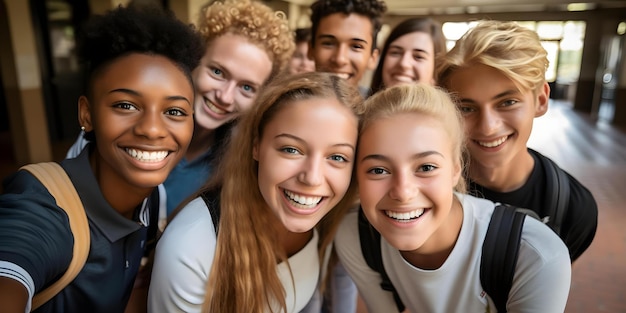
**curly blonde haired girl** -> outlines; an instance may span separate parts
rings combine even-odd
[[[289,28],[287,18],[284,12],[274,10],[258,1],[244,0],[219,0],[209,2],[202,7],[198,24],[199,31],[209,44],[212,40],[227,33],[244,36],[251,42],[266,51],[273,62],[272,76],[281,71],[287,64],[295,47],[293,35]]]

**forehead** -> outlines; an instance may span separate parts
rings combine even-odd
[[[172,87],[181,89],[181,92],[188,92],[188,90],[193,89],[190,79],[183,69],[172,61],[164,56],[139,53],[132,53],[115,59],[95,72],[92,79],[91,84],[92,90],[102,90],[120,88],[127,88],[131,86],[139,84],[146,85],[156,85],[165,80],[172,83]]]
[[[310,133],[311,136],[318,137],[331,137],[329,139],[340,134],[334,131],[345,129],[350,129],[354,136],[355,142],[358,124],[358,119],[352,111],[333,97],[312,97],[307,99],[289,100],[282,104],[279,110],[267,123],[265,133],[282,132],[290,133],[295,132]],[[320,132],[330,132],[323,135]]]
[[[340,41],[360,40],[365,41],[371,45],[373,41],[373,25],[370,19],[364,15],[356,14],[333,13],[320,19],[316,34],[316,39],[327,37],[333,37]]]
[[[462,98],[468,97],[477,98],[491,98],[504,92],[513,92],[521,94],[525,92],[520,92],[515,83],[508,77],[500,71],[492,67],[481,64],[473,64],[455,69],[449,76],[447,84],[448,89],[458,94]]]
[[[387,117],[379,118],[371,122],[363,131],[359,137],[359,150],[361,155],[373,153],[385,155],[392,153],[398,155],[406,153],[410,155],[428,150],[432,150],[441,151],[450,146],[451,140],[442,122],[431,116],[418,113],[400,113]]]
[[[434,44],[431,36],[427,33],[419,31],[421,32],[416,32],[408,33],[399,37],[390,44],[390,48],[401,48],[405,50],[419,50],[431,53],[434,51]]]
[[[271,72],[273,63],[267,52],[257,45],[251,42],[245,37],[241,35],[227,33],[214,39],[208,43],[207,48],[203,57],[203,63],[214,63],[219,66],[237,79],[252,82],[258,85],[262,85],[269,76]]]

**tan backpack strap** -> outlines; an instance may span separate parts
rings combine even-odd
[[[28,171],[41,181],[55,199],[58,206],[64,210],[68,216],[70,227],[74,238],[73,253],[72,259],[68,268],[61,278],[47,288],[39,292],[33,297],[31,310],[35,310],[55,296],[73,280],[81,270],[86,262],[90,248],[90,230],[86,214],[80,198],[70,179],[63,168],[57,162],[43,162],[45,163],[30,164],[19,168]]]

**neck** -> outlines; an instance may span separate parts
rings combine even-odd
[[[484,165],[472,158],[469,168],[469,177],[478,184],[492,190],[499,192],[508,192],[516,190],[525,184],[533,170],[534,166],[534,160],[527,150],[517,156],[505,165],[493,167]]]
[[[456,244],[458,237],[460,233],[463,221],[463,208],[455,195],[453,201],[451,209],[445,221],[430,237],[419,249],[412,251],[400,251],[403,258],[414,266],[426,270],[434,270],[440,268],[445,262],[451,253]]]
[[[109,169],[103,169],[101,165],[103,162],[98,153],[92,153],[90,156],[90,165],[103,196],[111,207],[120,214],[128,219],[132,219],[134,211],[143,201],[147,197],[148,197],[154,188],[141,188],[133,186]]]
[[[203,128],[195,123],[193,136],[186,153],[185,158],[189,161],[191,161],[203,154],[211,148],[215,141],[215,130],[210,130]]]

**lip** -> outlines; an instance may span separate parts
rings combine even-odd
[[[394,225],[394,227],[401,228],[408,228],[413,227],[417,224],[421,222],[424,218],[426,216],[430,213],[431,208],[423,208],[422,207],[423,211],[418,217],[407,220],[400,220],[393,218],[388,215],[388,212],[391,211],[397,214],[405,214],[417,210],[415,209],[391,210],[384,209],[379,211],[383,218],[390,223]]]
[[[401,74],[395,74],[391,76],[392,80],[403,83],[412,83],[416,81],[418,81],[412,76]]]
[[[164,148],[157,148],[153,147],[149,149],[136,147],[122,147],[122,152],[134,167],[144,170],[150,171],[159,170],[168,164],[174,152],[172,150]]]
[[[203,103],[202,108],[205,113],[210,116],[214,118],[219,120],[228,118],[233,112],[231,112],[215,104],[215,102],[211,100],[207,97],[203,96],[202,99],[203,99]]]
[[[474,144],[482,149],[489,150],[498,150],[503,148],[509,139],[511,139],[513,135],[504,135],[506,136],[501,136],[490,139],[471,139]]]
[[[281,195],[284,202],[289,210],[294,213],[298,215],[313,215],[321,209],[328,198],[327,196],[311,195],[305,194],[282,188],[280,188]],[[291,199],[294,196],[307,198],[309,200],[319,198],[319,200],[316,204],[308,206],[301,205]]]

